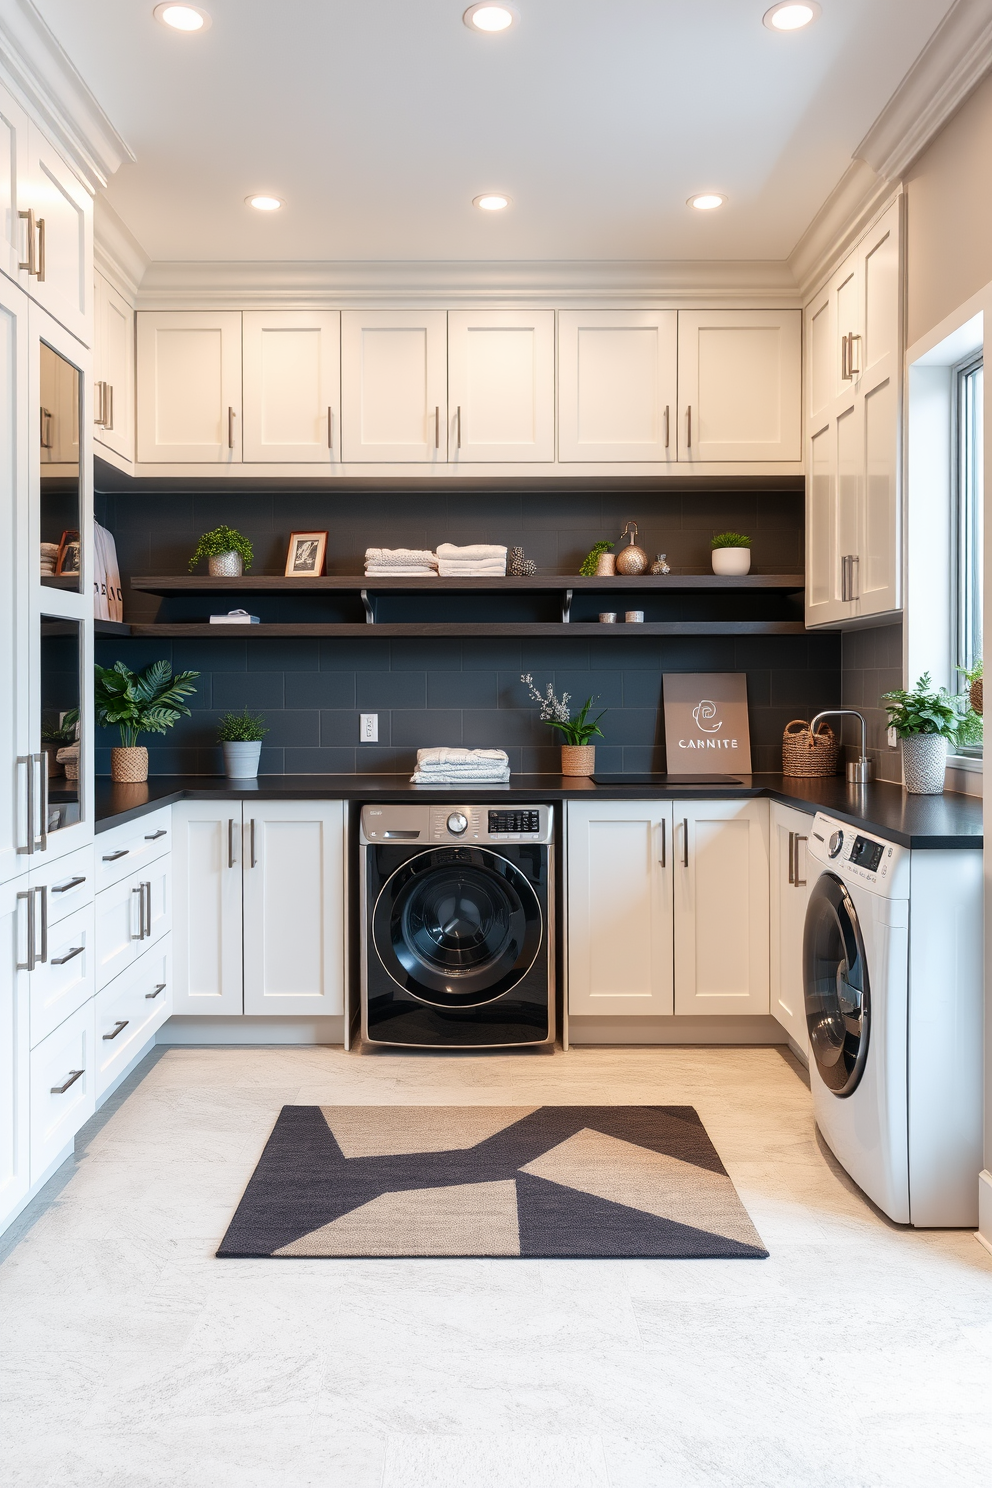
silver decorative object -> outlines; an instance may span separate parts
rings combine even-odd
[[[671,569],[666,560],[666,554],[660,552],[656,557],[655,561],[651,563],[649,571],[651,575],[666,575],[670,573]]]
[[[208,572],[211,577],[241,577],[243,572],[243,562],[241,554],[235,551],[212,556],[208,560]]]
[[[637,624],[644,623],[644,610],[629,610],[625,612],[625,623]]]
[[[941,735],[920,733],[902,737],[902,748],[904,779],[907,792],[915,794],[941,794],[944,789],[948,740]]]
[[[508,550],[507,572],[509,576],[534,576],[537,571],[536,562],[525,558],[523,547],[515,546]]]
[[[617,617],[617,612],[600,612],[598,616],[599,623],[606,624],[612,624],[616,623]]]

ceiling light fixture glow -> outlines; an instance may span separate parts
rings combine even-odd
[[[489,212],[502,210],[509,205],[510,200],[507,196],[497,193],[485,193],[473,199],[473,204],[482,210]]]
[[[245,199],[247,204],[260,211],[267,212],[278,210],[283,206],[283,200],[267,194],[254,194]]]
[[[727,199],[723,194],[708,192],[692,196],[687,201],[687,205],[701,211],[707,211],[715,209],[723,205]]]
[[[491,3],[491,0],[483,0],[483,2],[472,5],[464,12],[463,19],[465,25],[472,29],[491,34],[508,30],[518,19],[516,10],[511,6],[500,3]]]
[[[156,5],[153,11],[153,16],[163,24],[175,30],[190,33],[207,29],[211,24],[211,18],[206,12],[195,6],[178,3],[169,2]]]
[[[782,0],[782,2],[771,7],[763,16],[763,24],[770,29],[786,32],[794,31],[804,28],[817,19],[821,13],[821,6],[814,0]]]

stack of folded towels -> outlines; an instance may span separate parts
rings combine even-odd
[[[438,545],[436,556],[437,568],[440,577],[506,576],[507,550],[505,546],[479,544],[460,547],[449,543]]]
[[[405,576],[427,576],[436,577],[438,572],[438,560],[435,554],[426,550],[367,548],[365,556],[365,574],[372,575],[394,577]]]
[[[417,750],[417,768],[411,779],[412,783],[437,784],[506,783],[510,776],[508,757],[504,750],[471,749],[456,747],[437,747]]]

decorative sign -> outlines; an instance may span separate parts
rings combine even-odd
[[[711,774],[715,771],[751,773],[751,763],[745,673],[688,674],[678,673],[663,676],[667,761],[667,771],[672,774]]]

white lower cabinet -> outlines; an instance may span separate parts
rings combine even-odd
[[[38,1180],[95,1110],[96,1091],[94,1049],[94,1004],[90,998],[32,1051],[30,1057],[30,1172],[32,1184]]]
[[[675,803],[677,852],[675,875],[675,1010],[677,1014],[767,1014],[769,1006],[768,867],[768,804],[760,800],[724,800]]]
[[[30,1044],[33,1049],[68,1017],[93,996],[95,988],[94,971],[94,912],[92,902],[74,911],[47,930],[46,958],[29,973],[30,997]]]
[[[808,897],[807,847],[812,818],[803,813],[773,801],[770,806],[770,1010],[801,1050],[808,1050],[808,1040],[804,1001],[803,956],[803,938]]]
[[[174,1012],[184,1014],[239,1014],[243,1013],[241,803],[186,801],[173,807],[174,929]]]
[[[97,945],[96,986],[100,989],[115,978],[151,944],[171,928],[171,857],[167,854],[100,892],[96,900],[96,927]]]
[[[122,974],[98,993],[95,1002],[94,1063],[97,1101],[101,1098],[161,1024],[165,1022],[172,1010],[171,937],[167,936],[148,950]]]
[[[26,924],[25,900],[18,895],[26,891],[24,883],[15,881],[0,886],[0,1231],[22,1203],[29,1189],[29,989],[27,972],[17,968],[25,960]]]

